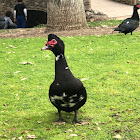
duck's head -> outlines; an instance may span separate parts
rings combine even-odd
[[[134,9],[138,10],[139,8],[140,10],[140,3],[137,3],[134,7]]]
[[[48,36],[48,40],[46,44],[45,45],[41,50],[51,50],[55,55],[56,56],[62,54],[64,54],[64,49],[65,47],[63,41],[57,36],[53,34],[49,34]]]

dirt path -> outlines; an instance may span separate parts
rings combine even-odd
[[[0,30],[0,38],[18,38],[35,37],[46,37],[47,39],[48,34],[52,33],[57,35],[61,37],[62,36],[78,36],[95,35],[107,35],[112,34],[112,32],[115,26],[101,26],[99,27],[94,27],[86,29],[76,30],[68,31],[52,32],[45,33],[45,27],[41,28],[34,28],[18,29],[2,30]],[[139,31],[140,31],[140,27],[136,30]]]
[[[94,11],[95,10],[102,12],[108,16],[108,17],[112,19],[112,18],[115,19],[125,19],[126,17],[130,17],[132,14],[133,10],[133,6],[127,5],[128,4],[123,4],[119,2],[117,2],[113,0],[92,0],[91,3],[91,7]]]

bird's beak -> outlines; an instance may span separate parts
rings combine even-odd
[[[46,50],[51,50],[51,46],[49,44],[45,44],[47,45],[45,46],[41,49],[41,51]]]
[[[40,50],[44,51],[42,50],[47,50],[48,48],[48,46],[45,46]]]

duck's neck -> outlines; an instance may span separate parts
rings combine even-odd
[[[135,20],[139,21],[139,15],[137,10],[135,9],[134,8],[133,14],[131,18]]]
[[[61,55],[56,55],[55,58],[55,80],[65,80],[69,77],[73,76],[67,64],[64,54],[59,54]]]

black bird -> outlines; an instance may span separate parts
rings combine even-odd
[[[132,33],[139,25],[139,18],[138,11],[137,11],[140,7],[139,3],[138,5],[137,3],[133,8],[133,14],[131,18],[128,18],[122,21],[122,23],[116,28],[115,28],[113,32],[115,31],[119,31],[119,33],[124,33],[126,36],[126,34],[131,32],[131,36],[132,34]]]
[[[58,122],[64,122],[64,120],[61,115],[61,111],[71,112],[74,111],[75,113],[73,121],[73,123],[80,123],[77,118],[77,112],[79,108],[85,104],[87,97],[86,90],[81,81],[78,79],[74,77],[67,64],[64,53],[65,46],[63,42],[60,38],[53,34],[49,34],[48,37],[48,42],[44,45],[47,45],[41,49],[44,50],[50,50],[54,53],[55,57],[55,79],[53,83],[51,85],[49,91],[49,98],[51,102],[58,110],[59,117]]]

